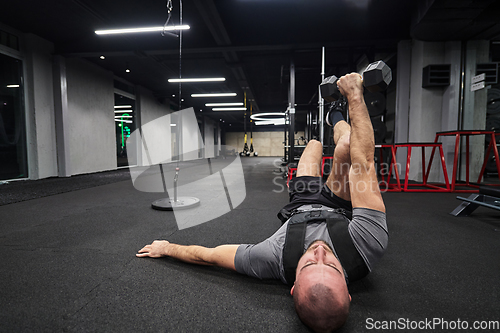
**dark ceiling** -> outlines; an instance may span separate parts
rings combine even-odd
[[[433,41],[441,40],[500,39],[500,1],[488,0],[424,0],[420,1],[388,0],[182,0],[182,21],[191,27],[182,33],[182,57],[178,56],[180,38],[169,35],[162,37],[159,32],[128,35],[97,36],[94,30],[163,25],[167,17],[166,0],[14,0],[0,10],[0,22],[26,33],[33,33],[54,43],[57,54],[87,59],[111,71],[117,76],[135,85],[143,86],[153,91],[159,100],[170,99],[174,109],[178,107],[179,84],[167,83],[167,78],[185,77],[226,77],[226,82],[182,84],[182,108],[190,107],[223,123],[226,130],[242,130],[243,111],[215,112],[203,104],[216,100],[192,98],[191,93],[220,92],[237,92],[237,98],[216,98],[221,102],[242,102],[246,91],[248,105],[252,104],[253,112],[284,112],[288,105],[288,92],[290,80],[290,66],[293,60],[296,73],[296,98],[298,122],[304,122],[307,111],[317,109],[318,101],[317,91],[321,78],[321,46],[326,48],[326,75],[340,75],[356,69],[356,64],[363,59],[370,61],[383,57],[391,67],[396,66],[397,41],[411,38]],[[180,0],[174,0],[171,23],[180,24]],[[124,72],[129,66],[131,73]]]

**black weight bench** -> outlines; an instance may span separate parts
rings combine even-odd
[[[467,216],[471,214],[476,209],[480,206],[482,206],[500,211],[500,189],[490,186],[479,186],[479,193],[470,195],[468,198],[457,196],[457,199],[463,201],[458,207],[453,210],[450,214],[456,216]]]

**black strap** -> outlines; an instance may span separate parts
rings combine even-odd
[[[350,235],[348,226],[349,222],[345,220],[333,219],[330,218],[326,220],[330,237],[335,248],[336,253],[343,267],[347,273],[349,281],[352,282],[360,279],[368,275],[369,270],[365,262],[357,250]]]
[[[353,243],[348,229],[349,221],[344,215],[340,214],[344,210],[337,210],[334,212],[322,210],[312,211],[297,213],[289,219],[283,252],[283,262],[285,278],[289,286],[294,285],[297,265],[304,252],[305,237],[307,224],[311,222],[326,221],[330,238],[334,244],[335,250],[344,269],[347,273],[349,281],[355,281],[367,275],[369,270]]]
[[[278,212],[277,216],[283,224],[294,215],[301,212],[300,210],[296,209],[294,209],[290,211],[284,208]],[[346,216],[350,221],[352,218],[352,211],[349,211],[345,209],[341,208],[334,209],[332,208],[333,209],[335,213],[340,214]],[[317,204],[311,204],[312,209],[313,208],[319,208],[323,207],[323,205]]]
[[[283,262],[285,278],[289,286],[294,284],[297,265],[300,258],[304,252],[304,245],[307,223],[306,223],[300,219],[296,220],[290,219],[288,223],[287,230],[283,252]]]

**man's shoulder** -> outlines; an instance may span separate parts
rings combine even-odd
[[[386,214],[383,212],[366,208],[353,208],[353,218],[349,226],[349,231],[354,244],[358,251],[360,253],[371,270],[374,264],[380,260],[386,250],[388,243],[388,230],[386,220]]]

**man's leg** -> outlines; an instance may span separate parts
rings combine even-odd
[[[341,120],[334,124],[333,133],[335,148],[333,158],[331,171],[326,182],[326,184],[333,193],[340,198],[349,201],[351,200],[349,182],[349,173],[351,165],[350,152],[350,138],[351,128],[349,124],[343,120]]]
[[[302,154],[299,161],[297,168],[297,177],[306,176],[321,177],[321,165],[323,150],[323,146],[319,141],[315,140],[311,140],[307,145]]]

